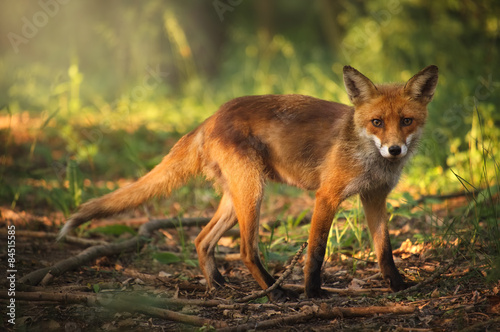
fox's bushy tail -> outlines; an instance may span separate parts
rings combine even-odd
[[[59,233],[58,240],[80,225],[94,218],[104,218],[136,207],[155,196],[165,196],[171,193],[171,191],[185,183],[187,179],[201,171],[202,165],[200,154],[200,145],[198,141],[198,130],[195,131],[181,138],[174,146],[168,155],[163,158],[162,162],[145,175],[133,183],[106,195],[89,201],[83,204],[78,211],[71,216]]]

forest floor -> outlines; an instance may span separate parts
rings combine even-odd
[[[229,282],[221,289],[207,293],[204,280],[197,263],[193,242],[203,223],[172,228],[167,226],[152,232],[148,238],[135,242],[140,236],[125,232],[118,236],[107,235],[97,232],[86,234],[87,241],[55,242],[55,235],[64,218],[58,212],[42,216],[2,207],[0,211],[4,222],[0,229],[2,239],[8,236],[7,224],[15,224],[15,296],[4,290],[14,287],[7,278],[2,280],[0,301],[3,309],[15,298],[15,326],[9,323],[10,316],[2,315],[2,324],[9,329],[20,331],[142,331],[195,331],[220,330],[237,331],[265,329],[271,331],[496,331],[500,331],[500,282],[487,282],[480,254],[472,260],[467,254],[457,254],[453,243],[444,244],[439,250],[429,243],[410,240],[415,230],[424,233],[427,224],[418,219],[394,218],[391,222],[392,236],[396,264],[407,280],[416,283],[417,287],[405,293],[391,293],[378,273],[378,267],[368,247],[368,259],[337,253],[329,256],[323,268],[323,287],[328,289],[330,297],[326,299],[306,299],[301,292],[305,255],[295,255],[301,243],[289,243],[285,259],[273,260],[271,254],[263,258],[270,272],[277,277],[289,270],[284,285],[300,294],[299,298],[280,303],[269,301],[266,296],[240,302],[244,297],[261,290],[239,258],[238,232],[234,231],[221,239],[216,255],[220,271]],[[132,249],[109,255],[98,251],[94,258],[78,261],[75,268],[59,274],[54,265],[100,245],[104,242],[111,243],[133,242]],[[126,224],[135,231],[148,219],[136,213],[116,219],[94,222],[91,227],[114,224]],[[37,281],[26,281],[26,275],[44,268]],[[3,245],[0,254],[1,262],[7,262],[9,256]],[[298,257],[298,264],[287,269],[294,255]],[[269,236],[268,231],[261,227],[261,237]]]

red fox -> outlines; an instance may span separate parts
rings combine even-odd
[[[407,287],[394,263],[387,225],[386,197],[398,182],[404,164],[415,150],[427,116],[427,104],[432,100],[438,79],[438,68],[432,65],[423,69],[404,84],[390,84],[374,85],[369,79],[352,67],[346,65],[343,70],[345,89],[354,107],[301,95],[268,95],[240,97],[229,101],[197,128],[180,139],[158,165],[134,183],[99,198],[86,202],[68,220],[60,232],[60,238],[79,225],[94,218],[102,218],[136,207],[153,196],[167,195],[193,175],[201,173],[214,183],[222,195],[220,205],[208,225],[202,229],[195,241],[200,267],[210,288],[224,284],[225,280],[217,268],[214,253],[217,242],[226,231],[239,223],[241,238],[241,259],[262,288],[267,290],[276,280],[266,271],[260,260],[258,246],[259,212],[266,179],[316,191],[315,207],[312,217],[305,273],[305,292],[307,297],[323,296],[320,273],[324,258],[327,239],[334,215],[342,201],[354,194],[360,195],[382,275],[394,292]],[[268,294],[271,299],[286,299],[291,293],[281,287]]]

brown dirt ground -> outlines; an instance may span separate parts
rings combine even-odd
[[[317,318],[289,325],[278,324],[268,330],[275,331],[289,330],[296,331],[456,331],[468,328],[472,331],[500,331],[500,283],[486,284],[481,268],[471,268],[471,264],[463,258],[448,255],[446,249],[438,252],[428,245],[416,245],[406,241],[394,253],[397,265],[408,280],[420,282],[427,279],[440,267],[452,260],[453,264],[450,269],[416,292],[400,297],[387,297],[388,293],[374,294],[369,289],[388,287],[379,277],[372,278],[378,271],[376,263],[341,255],[330,257],[325,264],[323,275],[324,286],[344,289],[352,294],[332,294],[328,303],[340,307],[355,307],[411,305],[417,309],[411,314],[385,314],[354,318],[342,317],[327,319]],[[149,244],[134,252],[99,259],[56,278],[46,287],[27,287],[16,283],[16,292],[82,293],[92,295],[98,287],[99,294],[109,296],[137,295],[148,296],[151,300],[165,298],[219,300],[228,302],[259,290],[245,266],[238,260],[223,259],[238,253],[237,239],[227,238],[219,244],[219,269],[229,281],[228,287],[207,294],[199,268],[188,263],[162,264],[151,258],[153,251],[181,252],[176,229],[156,232]],[[211,330],[153,317],[147,314],[114,311],[104,306],[89,306],[82,304],[70,304],[60,301],[30,301],[16,300],[16,331],[170,331]],[[167,308],[181,313],[223,322],[233,327],[244,324],[261,322],[270,319],[295,315],[308,308],[320,305],[318,301],[306,301],[302,295],[298,303],[289,307],[278,303],[274,307],[260,305],[244,306],[234,309],[196,305],[174,306]],[[57,243],[50,237],[27,237],[16,235],[16,279],[34,270],[49,266],[84,250],[85,246],[65,243]],[[58,215],[40,217],[3,207],[1,211],[3,220],[0,229],[2,239],[7,237],[7,223],[13,222],[18,230],[33,230],[55,233],[62,216]],[[303,281],[303,256],[286,283],[302,285]],[[187,246],[191,259],[197,260],[192,241],[200,230],[195,227],[183,229],[192,244]],[[269,271],[279,277],[290,259],[285,264],[269,262]],[[397,229],[407,229],[409,223],[417,221],[404,219],[395,221]],[[0,261],[7,262],[6,246],[2,245],[0,252]],[[131,235],[114,238],[101,236],[97,238],[109,241],[119,241]],[[6,316],[2,315],[2,324],[10,329]],[[9,286],[4,277],[0,288],[5,289]],[[4,295],[0,301],[3,308],[8,304]],[[359,293],[359,289],[365,289],[367,293]]]

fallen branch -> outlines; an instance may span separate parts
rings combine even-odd
[[[65,293],[70,292],[68,293],[79,292],[88,292],[92,290],[92,285],[75,285],[59,286],[52,288],[38,286],[20,285],[19,290],[26,292],[43,292],[52,291],[61,293]],[[119,282],[99,282],[98,285],[100,291],[105,290],[117,290],[122,288],[123,284]]]
[[[265,290],[263,290],[242,298],[236,301],[238,303],[246,302],[265,296],[280,286],[287,277],[292,273],[293,269],[301,255],[303,251],[307,246],[308,242],[304,242],[293,258],[290,264],[280,278],[278,278],[274,284]]]
[[[314,318],[327,319],[331,319],[349,317],[370,316],[382,314],[410,314],[415,311],[415,307],[411,306],[391,306],[385,307],[381,306],[359,307],[346,308],[344,307],[333,307],[323,302],[320,306],[306,306],[302,308],[302,312],[296,314],[284,316],[267,320],[255,322],[221,329],[217,331],[223,332],[242,331],[253,329],[257,330],[262,329],[267,329],[279,326],[302,323],[306,322]]]
[[[121,271],[123,275],[128,276],[150,282],[156,284],[161,284],[167,287],[171,287],[173,286],[178,287],[183,290],[192,291],[197,291],[206,292],[206,286],[186,280],[182,280],[182,279],[163,276],[153,275],[139,272],[133,269],[127,268]]]
[[[212,308],[216,307],[223,310],[254,310],[271,309],[278,310],[282,309],[282,305],[280,305],[269,303],[260,304],[248,303],[237,303],[227,300],[220,299],[216,300],[206,299],[193,299],[171,298],[153,298],[140,295],[127,295],[127,298],[141,300],[148,303],[153,306],[163,308],[168,308],[190,306],[192,307],[197,306]],[[296,301],[295,306],[299,306],[301,304]]]
[[[16,230],[16,236],[19,237],[43,238],[54,239],[54,241],[57,237],[57,234],[45,232],[38,231]],[[104,241],[81,238],[73,236],[66,236],[65,241],[69,243],[72,243],[86,246],[90,246],[106,244],[109,242]],[[6,231],[2,230],[0,233],[0,236],[8,235]]]
[[[99,257],[116,255],[125,252],[137,250],[137,248],[141,248],[148,240],[151,236],[152,232],[158,229],[163,228],[172,227],[172,225],[180,225],[175,219],[159,219],[150,221],[140,226],[137,236],[122,242],[94,246],[86,249],[77,255],[61,261],[50,267],[43,268],[35,271],[21,278],[18,282],[33,285],[38,285],[43,281],[44,286],[49,284],[53,278],[57,277],[70,270],[76,269],[89,262]],[[206,218],[188,218],[183,220],[183,224],[195,225],[205,223],[208,219]]]
[[[68,304],[84,304],[90,306],[106,307],[118,311],[123,311],[133,313],[141,313],[149,316],[183,323],[196,326],[205,326],[224,327],[228,325],[223,322],[179,313],[174,311],[159,308],[142,304],[140,300],[143,297],[132,297],[127,300],[94,294],[76,293],[60,293],[38,292],[16,292],[16,300],[23,301],[45,301],[60,302]],[[0,298],[4,299],[8,299],[7,290],[2,290],[0,293]],[[132,306],[130,300],[134,300]]]
[[[217,331],[221,332],[231,332],[253,330],[262,330],[280,326],[289,326],[295,324],[302,323],[310,320],[315,317],[315,312],[301,312],[296,314],[287,316],[281,316],[277,318],[270,319],[258,322],[255,322],[239,325],[232,327],[224,328]]]
[[[349,317],[368,316],[386,314],[411,314],[415,312],[415,307],[410,305],[408,306],[395,305],[393,306],[380,306],[358,307],[333,307],[327,304],[321,304],[319,310],[318,317],[324,319],[329,319],[339,317]]]
[[[331,287],[322,287],[321,289],[326,292],[329,293],[341,295],[360,296],[358,295],[373,294],[387,293],[391,292],[391,288],[378,288],[356,289],[333,288]],[[288,288],[297,292],[303,293],[305,291],[305,287],[303,285],[293,284],[286,284],[282,287]]]

